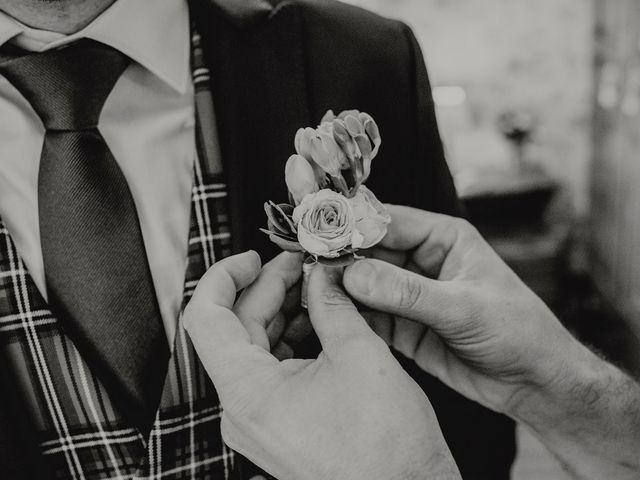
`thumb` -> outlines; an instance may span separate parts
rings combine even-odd
[[[311,322],[325,352],[329,355],[336,353],[350,340],[377,338],[364,319],[358,312],[356,308],[345,292],[341,285],[342,269],[318,264],[312,271],[308,287],[308,309]]]
[[[456,295],[453,286],[445,282],[433,280],[382,261],[365,259],[358,261],[346,269],[343,282],[348,293],[356,300],[369,308],[400,316],[427,325],[439,333],[451,327],[451,323],[459,317],[458,313],[460,308],[460,295]]]
[[[256,252],[248,252],[226,258],[213,265],[201,279],[191,300],[184,313],[183,326],[188,332],[199,356],[222,397],[224,396],[224,386],[248,377],[251,372],[262,367],[269,367],[278,363],[267,351],[251,343],[250,335],[232,310],[233,305],[238,291],[247,287],[258,277],[260,270],[260,259]]]

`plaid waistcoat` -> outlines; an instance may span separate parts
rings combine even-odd
[[[223,443],[220,432],[220,408],[216,392],[204,370],[182,325],[182,314],[177,320],[177,332],[159,409],[147,439],[126,421],[90,365],[86,363],[49,308],[26,269],[4,224],[0,218],[0,359],[2,368],[9,368],[21,397],[27,406],[39,436],[38,441],[44,463],[54,478],[65,479],[132,478],[136,479],[231,478],[235,456]],[[184,305],[190,298],[199,279],[216,260],[230,254],[231,246],[226,190],[215,142],[210,137],[215,131],[211,95],[208,89],[209,75],[203,61],[198,35],[194,32],[192,46],[197,118],[198,158],[194,163],[188,259],[184,289]]]

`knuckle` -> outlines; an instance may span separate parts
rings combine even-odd
[[[463,218],[456,218],[456,223],[459,229],[465,231],[473,231],[474,229],[473,225],[467,220]]]
[[[394,303],[400,308],[404,310],[413,310],[417,308],[426,294],[422,285],[417,278],[412,275],[407,274],[398,275],[396,282],[396,287],[394,290]]]
[[[202,315],[197,312],[197,307],[194,301],[192,299],[186,306],[183,312],[183,324],[184,328],[188,331],[193,328],[194,325]]]
[[[192,298],[185,307],[183,313],[183,325],[185,330],[189,331],[202,326],[204,320],[214,317],[218,310],[216,305],[212,305],[203,301],[199,298]]]
[[[479,232],[475,226],[465,219],[457,219],[458,227],[457,227],[461,237],[469,241],[476,241],[482,238]]]
[[[472,236],[477,234],[477,230],[468,220],[461,218],[455,218],[453,225],[454,229],[458,232],[459,235],[464,236]]]

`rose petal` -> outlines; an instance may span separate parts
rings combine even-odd
[[[355,221],[355,229],[364,237],[359,248],[365,249],[373,246],[380,242],[387,232],[387,227],[391,220],[389,213],[384,205],[378,201],[374,194],[365,186],[361,186],[356,194],[350,201],[353,210]]]
[[[297,225],[299,243],[310,253],[327,257],[335,257],[352,244],[354,226],[355,222],[351,205],[346,197],[332,190],[325,189],[313,194],[307,195],[298,206],[294,209],[293,218]]]
[[[353,232],[352,233],[352,239],[351,244],[353,249],[358,249],[362,247],[365,239],[362,233],[358,230],[354,228]]]
[[[326,244],[317,238],[310,234],[307,230],[303,228],[298,228],[298,240],[303,248],[308,252],[315,255],[325,255],[330,253],[329,248]]]

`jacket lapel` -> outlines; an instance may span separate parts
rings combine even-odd
[[[234,253],[254,248],[268,256],[276,251],[258,229],[266,223],[263,205],[266,200],[285,200],[287,195],[284,179],[284,166],[289,156],[294,153],[293,140],[297,128],[310,124],[310,118],[303,60],[301,20],[296,5],[285,1],[273,9],[265,0],[253,0],[245,2],[216,0],[193,1],[192,9],[201,34],[204,53],[212,74],[212,88],[218,123],[218,130],[223,161],[229,187],[233,245]]]
[[[256,25],[261,22],[272,13],[273,8],[270,2],[266,0],[199,0],[200,3],[211,8],[227,21],[239,28],[245,28]]]

